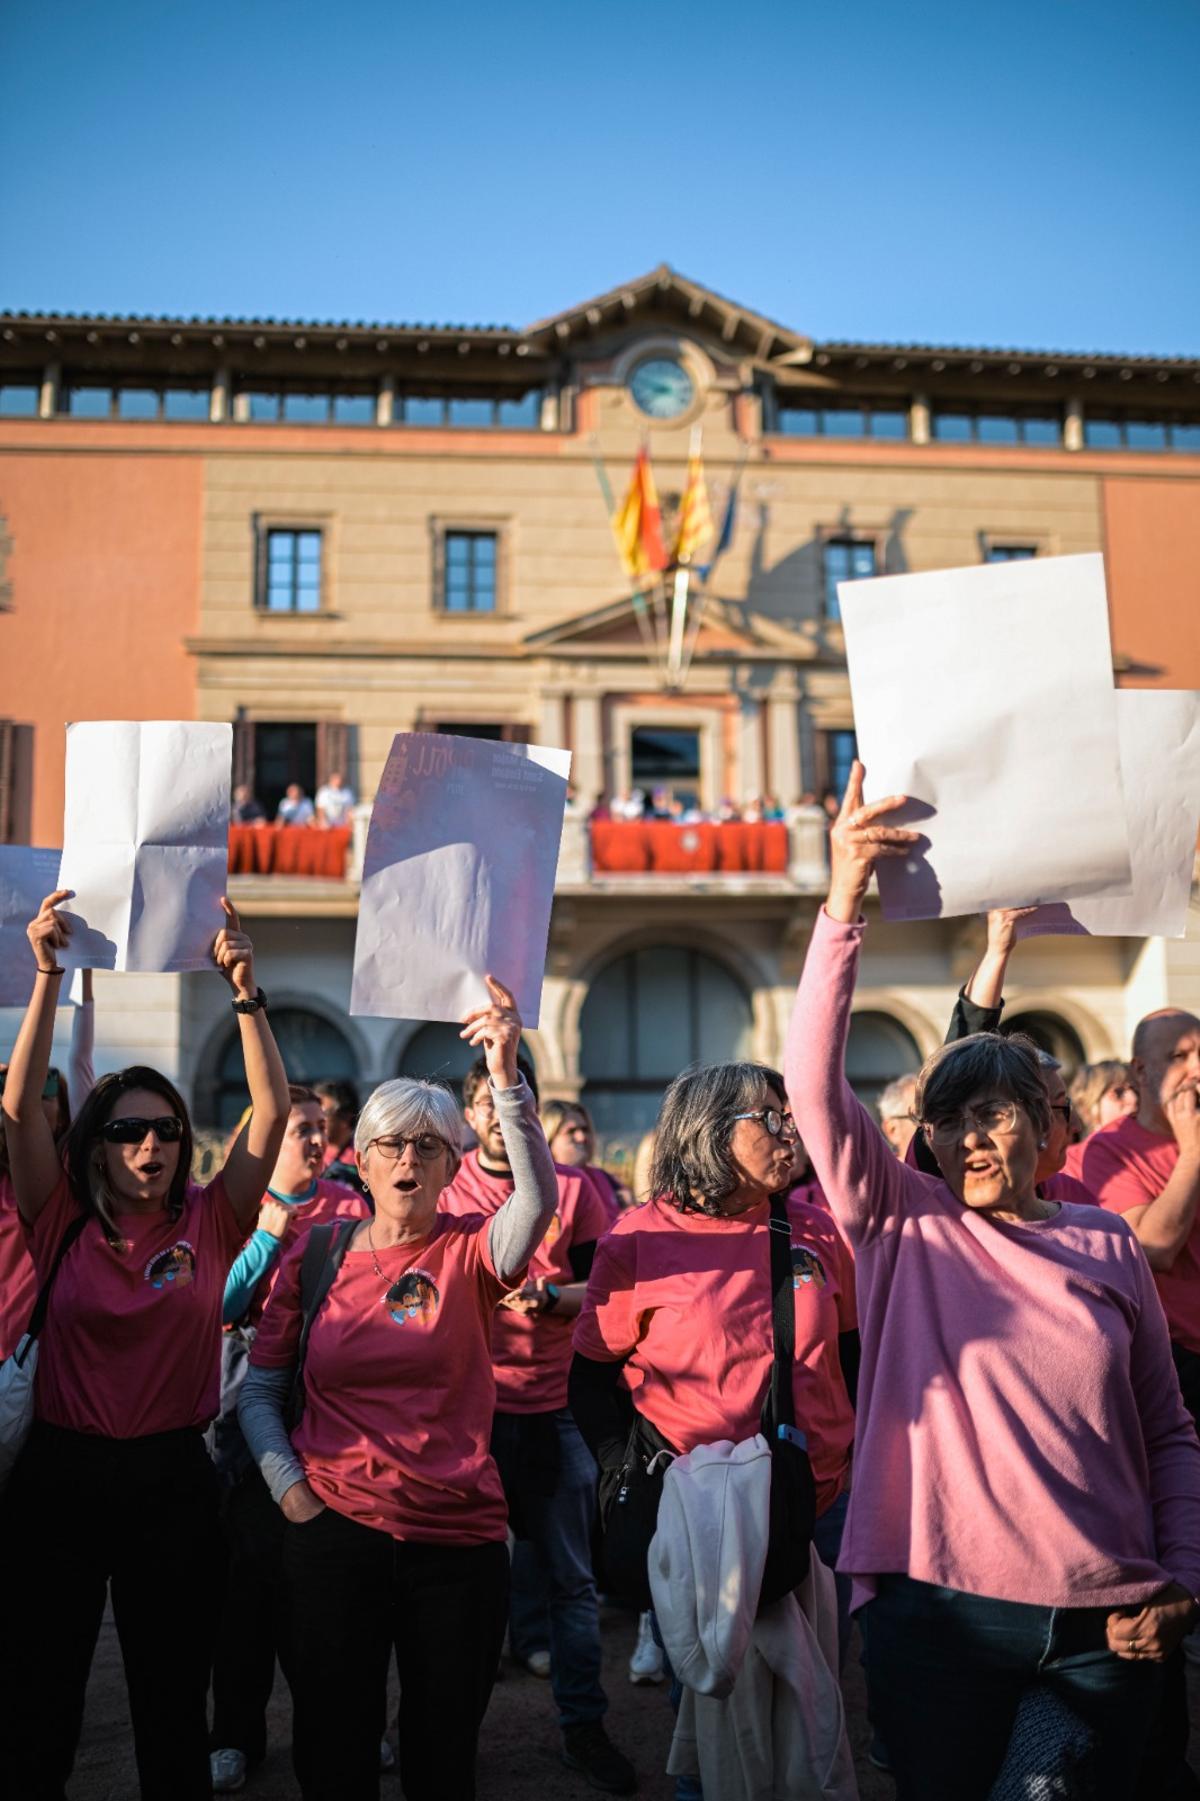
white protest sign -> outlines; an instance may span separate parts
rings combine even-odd
[[[65,966],[174,973],[211,967],[211,946],[225,919],[219,901],[226,888],[232,731],[231,725],[177,721],[75,723],[67,728],[65,836],[58,885],[75,893],[63,909],[77,917],[69,949],[59,957]]]
[[[1132,866],[1132,892],[1103,893],[1046,906],[1017,923],[1018,937],[1052,933],[1181,937],[1185,935],[1200,812],[1200,694],[1190,690],[1119,690],[1115,696],[1128,835]]]
[[[1132,885],[1121,783],[1110,642],[1102,557],[1089,555],[1015,561],[838,584],[860,755],[866,767],[866,799],[906,793],[912,802],[891,821],[918,826],[928,843],[909,858],[880,861],[877,871],[883,913],[890,919],[928,918],[1072,898]]]
[[[58,888],[59,850],[0,844],[0,1006],[27,1006],[34,983],[35,959],[25,929],[38,911],[43,899]]]
[[[368,832],[356,940],[350,1013],[405,1019],[455,1021],[471,1008],[490,1004],[484,976],[491,973],[513,991],[525,1026],[537,1025],[570,757],[567,751],[425,733],[399,733],[395,738],[378,788]]]

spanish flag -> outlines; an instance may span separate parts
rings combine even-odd
[[[684,565],[692,563],[700,552],[711,540],[714,533],[700,451],[699,433],[693,435],[689,456],[685,491],[681,502],[675,560]]]
[[[612,517],[612,525],[623,567],[632,579],[640,581],[663,570],[668,563],[662,540],[660,507],[646,450],[644,446],[638,454],[628,491],[620,507]]]

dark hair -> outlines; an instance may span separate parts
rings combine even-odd
[[[1039,1136],[1048,1132],[1051,1121],[1047,1087],[1040,1067],[1039,1048],[1030,1037],[1016,1032],[1005,1036],[983,1031],[944,1045],[930,1056],[920,1072],[914,1106],[915,1116],[924,1124],[956,1114],[980,1092],[988,1089],[1013,1101],[1026,1113]]]
[[[58,1104],[58,1123],[54,1131],[55,1144],[61,1146],[71,1122],[71,1114],[68,1086],[64,1075],[56,1066],[50,1065],[47,1070],[45,1087],[53,1077],[56,1082],[56,1097]],[[10,1168],[6,1134],[0,1124],[0,1175],[8,1175]],[[0,1093],[4,1087],[4,1078],[9,1067],[8,1063],[0,1063]]]
[[[319,1104],[319,1097],[312,1087],[304,1084],[288,1082],[289,1103],[292,1108],[309,1104]]]
[[[178,1161],[167,1196],[167,1212],[175,1220],[182,1212],[193,1159],[193,1135],[189,1115],[181,1094],[165,1076],[146,1066],[134,1066],[102,1076],[84,1100],[64,1139],[63,1152],[72,1195],[81,1211],[98,1218],[111,1243],[120,1239],[112,1216],[109,1191],[103,1177],[103,1161],[97,1166],[96,1153],[101,1144],[100,1128],[108,1121],[117,1102],[126,1093],[142,1088],[161,1097],[183,1124]]]
[[[479,1087],[488,1081],[488,1072],[486,1058],[480,1055],[470,1066],[463,1079],[462,1088],[463,1106],[472,1106]],[[530,1060],[518,1054],[517,1067],[530,1089],[536,1103],[539,1093],[536,1075]]]
[[[745,1061],[689,1068],[675,1078],[665,1093],[655,1129],[654,1153],[650,1177],[651,1195],[661,1195],[679,1210],[721,1215],[720,1202],[738,1188],[738,1178],[729,1150],[735,1114],[761,1107],[767,1089],[786,1097],[784,1079],[778,1071],[759,1063]]]
[[[313,1083],[312,1088],[313,1097],[319,1100],[327,1098],[333,1101],[338,1115],[352,1125],[360,1110],[360,1103],[357,1090],[352,1082],[344,1078],[333,1078]]]

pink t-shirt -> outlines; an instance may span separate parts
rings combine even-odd
[[[520,1414],[539,1414],[566,1408],[574,1320],[555,1311],[538,1314],[521,1314],[500,1306],[492,1323],[492,1350],[498,1411]],[[529,1263],[528,1279],[544,1278],[558,1287],[575,1282],[569,1255],[571,1248],[600,1240],[610,1228],[610,1215],[586,1171],[555,1165],[559,1194],[558,1205],[544,1237]],[[482,1170],[475,1150],[465,1157],[454,1182],[442,1194],[439,1207],[456,1217],[489,1219],[514,1191],[511,1180]]]
[[[0,1173],[0,1361],[11,1355],[26,1330],[38,1293],[37,1277],[20,1218],[10,1177]]]
[[[624,1214],[597,1251],[584,1306],[574,1330],[574,1350],[597,1361],[628,1359],[626,1368],[636,1376],[637,1409],[680,1451],[725,1439],[741,1442],[760,1430],[760,1411],[770,1379],[773,1351],[768,1204],[734,1219],[682,1212],[660,1196]],[[797,1426],[807,1434],[820,1514],[831,1505],[848,1481],[855,1424],[838,1354],[838,1334],[855,1326],[853,1267],[830,1214],[793,1194],[788,1195],[796,1334],[793,1388]]]
[[[310,1485],[321,1500],[347,1517],[402,1540],[456,1545],[501,1540],[507,1531],[507,1508],[489,1446],[495,1395],[489,1348],[490,1317],[506,1286],[495,1273],[483,1218],[461,1220],[439,1212],[429,1237],[419,1243],[380,1248],[375,1254],[385,1279],[381,1281],[368,1248],[348,1250],[309,1336],[305,1368],[306,1409],[292,1440]],[[249,1358],[253,1367],[286,1368],[294,1362],[301,1324],[299,1289],[303,1238],[286,1254]]]
[[[218,1412],[221,1317],[225,1280],[244,1238],[220,1175],[205,1188],[189,1183],[181,1215],[172,1221],[165,1212],[116,1215],[127,1248],[114,1251],[97,1219],[89,1220],[57,1272],[41,1337],[35,1385],[37,1418],[77,1432],[126,1439],[191,1426],[204,1427]],[[39,1282],[45,1279],[65,1229],[78,1214],[64,1174],[28,1235]]]
[[[370,1208],[360,1195],[339,1182],[318,1178],[316,1195],[307,1202],[290,1204],[288,1220],[283,1236],[279,1253],[256,1287],[247,1310],[244,1324],[256,1326],[260,1320],[286,1255],[299,1238],[306,1237],[313,1226],[342,1218],[365,1218],[370,1216]]]
[[[1160,1195],[1175,1170],[1179,1154],[1175,1138],[1149,1130],[1130,1114],[1093,1133],[1083,1144],[1083,1178],[1102,1206],[1118,1214],[1148,1204]],[[1200,1211],[1189,1236],[1170,1271],[1155,1271],[1155,1281],[1165,1310],[1172,1338],[1193,1352],[1200,1353]]]
[[[940,1178],[911,1169],[894,1156],[844,1078],[844,1054],[863,926],[840,924],[818,914],[789,1030],[784,1074],[796,1121],[836,1217],[855,1249],[861,1344],[855,1474],[839,1567],[865,1579],[888,1571],[990,1597],[1045,1606],[1114,1606],[1141,1602],[1174,1578],[1194,1594],[1200,1581],[1200,1443],[1179,1395],[1164,1318],[1146,1261],[1129,1227],[1100,1208],[1065,1204],[1047,1221],[1012,1226],[990,1221],[963,1205]]]

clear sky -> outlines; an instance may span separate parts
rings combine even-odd
[[[0,309],[526,324],[667,261],[695,279],[814,336],[1200,355],[1200,0],[932,0],[916,6],[895,0],[743,0],[742,5],[631,0],[435,4],[334,0],[11,1],[0,9]]]

